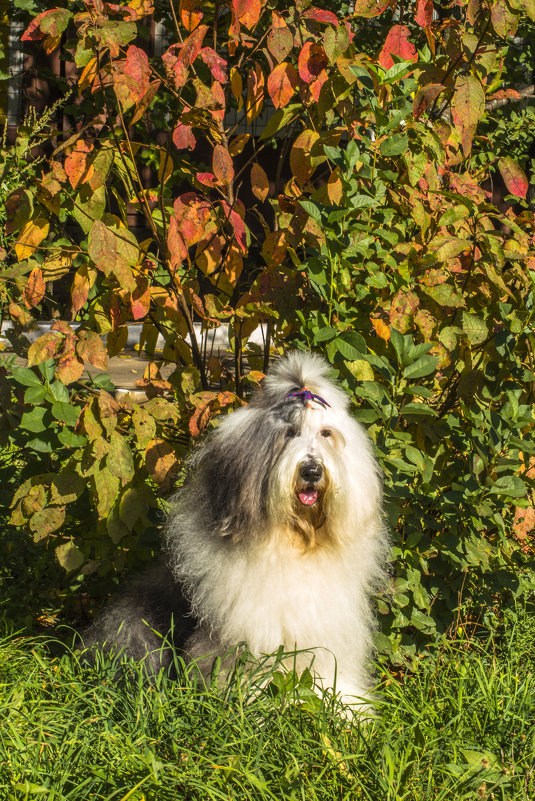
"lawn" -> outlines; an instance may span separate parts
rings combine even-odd
[[[300,680],[273,669],[259,691],[257,677],[231,681],[224,692],[206,691],[187,675],[175,682],[160,674],[155,684],[147,686],[138,667],[129,663],[117,677],[117,664],[105,658],[96,668],[88,665],[75,653],[59,649],[58,644],[8,635],[0,646],[0,799],[20,799],[126,801],[161,801],[225,799],[369,799],[375,801],[410,799],[499,799],[514,801],[535,798],[535,617],[525,609],[506,616],[498,632],[472,640],[445,643],[414,673],[396,676],[381,668],[374,721],[348,723],[330,696],[316,701],[306,676]]]

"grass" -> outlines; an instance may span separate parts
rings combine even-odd
[[[417,673],[398,680],[384,672],[378,692],[377,718],[366,724],[350,723],[337,713],[332,696],[316,701],[308,682],[273,670],[265,690],[254,689],[255,682],[231,681],[223,694],[201,689],[189,675],[174,683],[161,674],[155,684],[147,686],[138,665],[126,665],[117,681],[117,664],[107,658],[93,668],[68,651],[53,657],[48,643],[7,636],[0,648],[0,799],[20,799],[124,801],[161,801],[226,799],[386,800],[497,799],[515,801],[535,798],[535,618],[524,611],[504,627],[500,634],[479,642],[446,643]]]

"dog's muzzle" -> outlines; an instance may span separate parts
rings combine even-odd
[[[299,466],[298,473],[298,480],[297,495],[301,503],[306,506],[311,506],[316,503],[324,486],[325,472],[322,463],[311,459],[304,462]]]

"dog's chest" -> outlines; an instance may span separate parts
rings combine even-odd
[[[282,645],[288,649],[313,647],[336,642],[347,625],[347,621],[356,615],[358,603],[356,583],[348,580],[344,566],[329,559],[310,558],[293,554],[268,554],[261,559],[244,559],[238,571],[233,571],[233,580],[226,597],[220,599],[217,626],[227,643],[246,641],[252,652],[258,654],[271,651]]]

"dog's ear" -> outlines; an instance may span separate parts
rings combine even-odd
[[[209,517],[203,521],[213,533],[236,541],[259,533],[266,519],[269,477],[280,446],[282,425],[275,424],[269,411],[247,407],[234,412],[213,434],[203,448],[198,461],[190,490],[190,500],[201,504]]]

